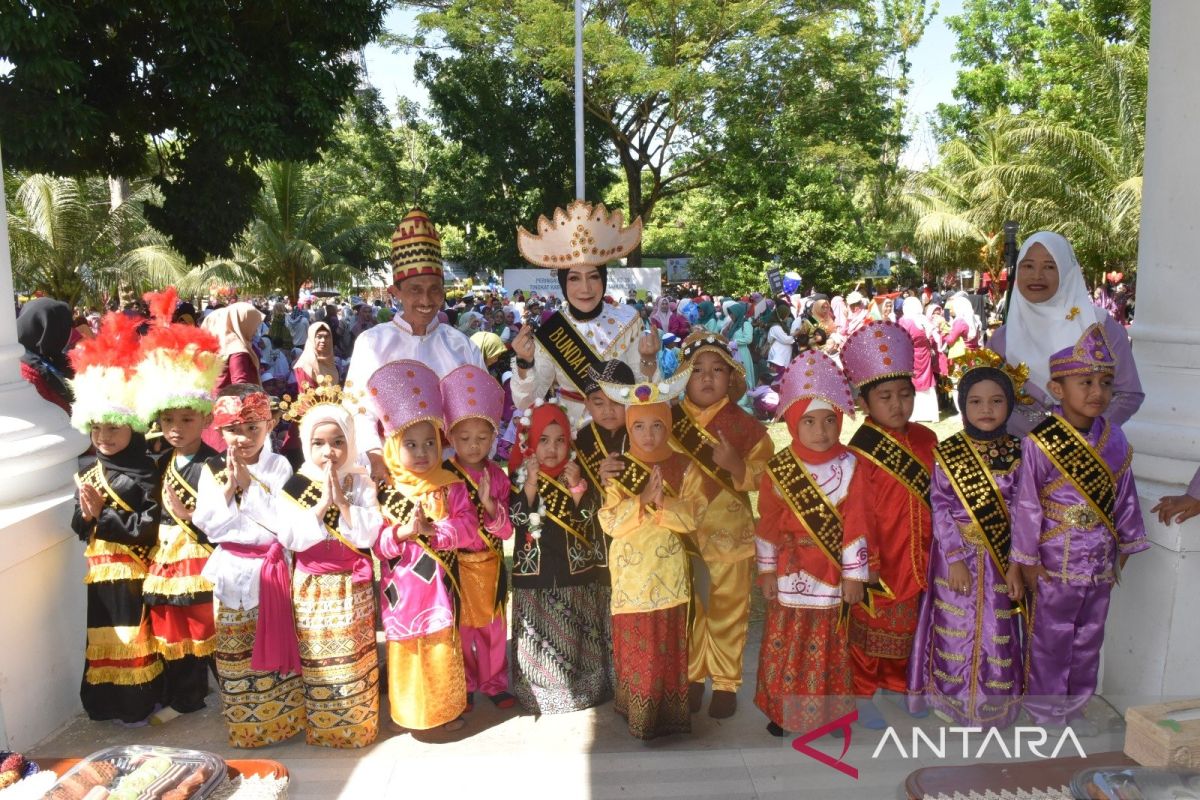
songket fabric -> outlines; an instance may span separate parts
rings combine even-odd
[[[747,492],[755,490],[775,447],[762,424],[726,398],[707,408],[698,408],[685,397],[680,404],[682,411],[715,442],[722,436],[734,445],[746,462],[745,474],[738,484],[727,486],[708,475],[703,483],[708,504],[695,534],[696,543],[709,575],[707,595],[697,595],[689,635],[689,682],[702,683],[711,678],[714,690],[736,692],[742,681],[744,655],[749,619],[750,596],[753,584],[754,530],[753,510]],[[698,469],[714,469],[715,465],[696,460]]]
[[[626,718],[630,735],[644,740],[691,731],[687,681],[687,605],[677,605],[664,610],[614,615],[612,623],[614,660],[617,666],[614,709]]]
[[[85,522],[77,500],[71,528],[86,543],[87,627],[85,665],[80,692],[82,704],[90,719],[97,720],[113,719],[131,723],[145,720],[161,701],[163,689],[163,665],[156,648],[143,600],[143,583],[151,544],[154,540],[156,509],[151,482],[135,480],[126,474],[107,470],[99,463],[77,476],[77,483],[97,486],[105,504],[98,518]]]
[[[306,739],[309,744],[341,748],[358,748],[374,742],[378,732],[379,674],[375,634],[375,607],[371,560],[366,551],[376,541],[382,522],[372,482],[364,475],[353,475],[347,495],[351,512],[348,520],[332,505],[320,519],[314,514],[324,488],[324,480],[313,480],[306,466],[285,485],[285,494],[293,501],[287,512],[298,552],[292,582],[292,596],[304,687],[307,722]]]
[[[627,717],[631,735],[644,739],[691,730],[687,700],[687,619],[691,588],[689,559],[683,538],[692,536],[706,508],[701,472],[678,452],[660,465],[666,484],[679,487],[673,496],[666,496],[662,506],[654,509],[643,507],[638,497],[632,496],[614,480],[608,485],[599,517],[601,526],[614,539],[611,553],[613,657],[617,688],[616,710]]]
[[[478,517],[462,484],[454,484],[411,498],[428,511],[435,510],[434,533],[423,543],[414,538],[398,541],[393,533],[395,500],[389,489],[380,494],[386,523],[373,550],[380,561],[381,611],[388,647],[388,692],[391,717],[396,726],[414,730],[429,729],[455,720],[466,708],[466,686],[461,648],[455,623],[455,586],[453,555],[462,542],[471,540],[478,525]]]
[[[853,675],[846,626],[838,624],[841,611],[841,580],[867,581],[866,537],[848,537],[844,525],[841,532],[840,568],[825,554],[783,498],[769,475],[761,478],[758,529],[780,543],[775,545],[761,534],[756,541],[758,573],[775,575],[777,599],[769,601],[761,646],[755,702],[771,721],[788,731],[807,731],[841,717],[854,709]],[[837,509],[843,508],[850,492],[867,490],[856,479],[856,458],[848,451],[823,464],[804,464],[817,486]]]
[[[258,607],[240,610],[219,605],[216,620],[216,642],[215,662],[230,746],[240,748],[257,748],[287,740],[305,729],[306,723],[303,680],[299,674],[281,675],[277,672],[255,670],[251,664],[258,621]]]
[[[931,494],[934,517],[934,538],[930,561],[930,588],[922,598],[917,632],[908,669],[909,707],[917,711],[929,706],[961,725],[1002,728],[1013,724],[1018,713],[1022,686],[1021,633],[1019,607],[1008,598],[1004,576],[989,553],[981,528],[973,521],[940,463],[935,466]],[[1011,508],[1015,497],[1020,450],[1016,438],[1007,436],[991,441],[978,441],[961,432],[958,436],[979,453],[988,465],[1006,506]],[[962,563],[970,574],[969,591],[963,596],[949,589],[948,575],[952,563]],[[1007,550],[999,554],[1007,558]]]
[[[1096,418],[1084,438],[1091,451],[1098,454],[1115,479],[1112,519],[1115,530],[1110,529],[1093,500],[1081,493],[1034,440],[1041,426],[1022,442],[1022,461],[1013,516],[1012,559],[1021,564],[1044,567],[1050,575],[1038,578],[1030,608],[1024,667],[1025,707],[1037,724],[1060,725],[1081,716],[1095,690],[1110,595],[1117,576],[1118,557],[1149,549],[1130,463],[1133,452],[1120,428],[1103,418]],[[1060,464],[1079,456],[1082,444],[1059,453]]]
[[[851,656],[854,666],[854,689],[859,696],[870,697],[880,688],[902,693],[907,689],[907,664],[917,626],[919,595],[926,587],[928,560],[932,537],[932,521],[927,499],[919,496],[890,472],[860,454],[857,468],[868,491],[853,493],[849,496],[845,511],[845,524],[851,537],[865,536],[871,566],[894,595],[893,599],[875,597],[876,616],[872,617],[860,604],[851,610],[850,629]],[[936,435],[926,427],[910,422],[905,431],[880,429],[907,450],[928,470],[933,467],[933,450],[937,443]],[[858,432],[848,445],[854,451]]]
[[[206,535],[188,520],[174,518],[164,496],[169,489],[190,509],[194,510],[199,477],[207,459],[218,454],[202,443],[197,452],[180,464],[173,449],[161,455],[163,501],[157,544],[152,552],[143,591],[157,650],[164,662],[164,704],[181,713],[204,709],[216,643],[212,585],[201,573],[213,549]]]
[[[536,502],[530,505],[523,490],[515,490],[510,499],[510,513],[515,532],[512,580],[512,692],[524,708],[534,714],[566,713],[598,705],[612,697],[607,638],[609,629],[608,588],[601,581],[607,576],[605,543],[590,519],[596,505],[593,493],[585,494],[577,507],[571,502],[565,527],[546,512],[546,499],[551,490],[542,474]],[[537,519],[541,529],[531,527]]]

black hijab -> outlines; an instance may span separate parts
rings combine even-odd
[[[583,312],[571,304],[567,292],[567,282],[570,269],[557,269],[556,275],[572,317],[579,321],[588,321],[598,317],[603,310],[605,303],[602,297],[591,312]],[[602,282],[602,295],[607,293],[607,266],[601,266],[597,268]]]
[[[33,368],[63,397],[70,400],[72,395],[64,380],[71,375],[65,351],[70,336],[73,318],[71,308],[67,303],[49,298],[37,298],[26,303],[17,319],[18,342],[26,349],[20,360]]]
[[[129,445],[112,456],[106,456],[97,449],[96,454],[106,473],[110,472],[124,475],[136,482],[149,483],[152,487],[158,477],[155,464],[147,450],[146,440],[143,434],[133,430]],[[151,492],[147,497],[153,497]]]
[[[999,439],[1007,434],[1006,425],[1015,408],[1015,394],[1011,380],[1002,370],[992,367],[978,367],[968,371],[960,380],[957,389],[957,399],[965,432],[972,438],[985,441]],[[1008,405],[1005,423],[990,432],[981,431],[970,423],[965,412],[968,393],[973,386],[987,379],[998,384],[1005,396]]]

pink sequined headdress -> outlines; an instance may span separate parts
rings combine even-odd
[[[443,423],[443,409],[438,375],[423,363],[412,360],[401,360],[387,363],[374,372],[367,382],[366,401],[372,405],[383,426],[386,435],[401,431],[417,422],[428,421],[440,428]]]
[[[881,381],[912,376],[914,355],[913,344],[907,332],[895,323],[884,321],[870,323],[853,334],[845,342],[840,352],[845,374],[856,390],[860,390],[866,385]]]
[[[784,372],[780,386],[776,418],[780,419],[796,401],[806,399],[820,399],[847,416],[854,417],[854,408],[852,390],[843,372],[829,356],[822,352],[810,350],[794,359]]]
[[[475,418],[485,420],[498,430],[504,405],[504,390],[488,372],[474,365],[464,365],[450,372],[441,382],[440,389],[445,420],[445,428],[448,433],[455,424],[464,419]]]
[[[1078,374],[1087,374],[1103,372],[1111,373],[1115,371],[1115,358],[1111,351],[1101,324],[1092,324],[1072,347],[1066,348],[1051,355],[1049,362],[1050,375],[1052,379]]]

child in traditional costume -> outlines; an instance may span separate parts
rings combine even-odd
[[[1021,652],[1017,602],[1023,594],[1019,566],[1009,562],[1010,508],[1015,498],[1021,444],[1005,430],[1015,406],[1018,386],[1008,372],[999,368],[1004,360],[990,351],[978,350],[959,359],[965,363],[956,391],[965,429],[937,445],[931,492],[934,523],[927,592],[922,597],[918,627],[908,668],[909,708],[919,710],[931,706],[940,717],[961,725],[1002,728],[1012,724],[1018,714],[1021,691]]]
[[[341,389],[322,374],[298,399],[286,403],[285,419],[299,422],[298,433],[304,461],[298,472],[283,485],[295,555],[292,595],[304,687],[307,724],[306,739],[309,744],[342,748],[360,748],[373,742],[378,734],[379,676],[375,631],[374,571],[369,549],[375,545],[382,523],[375,487],[366,468],[357,462],[354,420]]]
[[[625,414],[629,440],[625,470],[606,485],[603,505],[599,513],[601,526],[613,539],[611,566],[613,653],[616,682],[615,709],[627,719],[630,734],[641,739],[692,731],[688,703],[688,609],[692,591],[688,552],[683,538],[692,536],[700,523],[707,503],[702,484],[705,476],[688,457],[670,447],[671,399],[681,394],[690,376],[686,369],[662,384],[638,384],[631,388],[601,384],[610,397],[626,406]]]
[[[231,747],[258,748],[287,739],[305,729],[304,689],[292,607],[287,550],[298,547],[291,534],[283,488],[293,474],[287,459],[264,446],[274,426],[270,398],[255,384],[233,384],[221,390],[213,405],[213,423],[226,444],[226,453],[210,459],[201,474],[193,521],[217,546],[201,573],[212,583],[217,603],[215,664]]]
[[[1022,458],[1013,517],[1011,560],[1023,566],[1025,582],[1032,592],[1026,641],[1024,706],[1036,724],[1059,727],[1069,724],[1081,735],[1093,735],[1096,727],[1082,716],[1095,688],[1111,591],[1129,554],[1149,549],[1131,468],[1132,450],[1120,428],[1102,417],[1112,397],[1115,360],[1101,325],[1091,325],[1074,346],[1050,356],[1048,391],[1060,405],[1022,441]]]
[[[598,503],[572,456],[571,430],[563,407],[553,402],[538,402],[518,420],[522,433],[509,463],[514,489],[509,510],[515,530],[513,564],[513,692],[524,707],[535,714],[565,713],[599,705],[611,696],[608,660],[606,593],[600,581],[606,576],[597,554],[603,551],[590,520]]]
[[[868,576],[866,535],[849,536],[840,513],[851,493],[866,492],[856,458],[839,440],[843,417],[853,415],[853,398],[844,374],[825,353],[810,350],[793,361],[784,372],[780,387],[780,410],[793,441],[769,460],[760,483],[756,553],[760,587],[767,601],[767,614],[761,647],[755,703],[769,717],[768,731],[775,736],[812,730],[848,714],[854,707],[853,674],[843,608],[860,603]]]
[[[511,708],[517,700],[508,692],[507,623],[505,612],[507,585],[503,555],[503,541],[512,538],[513,531],[508,509],[512,488],[505,471],[489,459],[505,406],[505,391],[490,373],[471,364],[457,368],[441,380],[442,404],[448,438],[456,454],[442,466],[460,479],[472,506],[477,509],[480,524],[472,538],[462,544],[457,554],[458,580],[461,589],[459,623],[466,680],[468,711],[473,707],[473,692],[482,691],[499,708]]]
[[[173,288],[161,294],[146,294],[154,321],[140,346],[138,413],[146,423],[156,422],[161,432],[159,463],[161,519],[143,590],[157,649],[164,662],[165,678],[164,706],[152,719],[157,723],[204,708],[216,644],[212,585],[201,573],[213,549],[206,534],[193,521],[199,482],[205,463],[218,453],[202,441],[203,431],[211,424],[212,395],[221,367],[218,339],[208,332],[193,325],[172,323],[177,297]]]
[[[135,409],[139,385],[135,371],[140,355],[135,319],[114,312],[103,317],[97,337],[84,340],[69,355],[76,377],[70,382],[75,398],[71,420],[73,427],[90,436],[97,453],[97,463],[74,476],[78,491],[71,529],[86,543],[87,643],[80,697],[89,718],[143,725],[160,704],[163,694],[163,668],[143,601],[143,585],[148,557],[158,533],[157,476],[142,433],[146,429]]]
[[[879,689],[903,696],[907,689],[907,666],[917,625],[919,596],[925,590],[932,529],[929,493],[936,435],[930,429],[909,421],[914,405],[912,340],[902,328],[891,322],[872,322],[850,335],[840,352],[846,375],[858,392],[867,418],[847,445],[858,458],[866,491],[850,494],[843,519],[849,537],[867,536],[871,578],[866,588],[866,599],[851,610],[850,640],[860,723],[870,729],[881,729],[887,725],[871,699]]]
[[[719,334],[700,332],[688,337],[682,346],[680,368],[691,372],[684,397],[673,409],[672,435],[675,446],[689,455],[705,477],[703,483],[708,509],[695,533],[695,542],[708,577],[705,588],[695,599],[689,639],[689,707],[695,713],[701,707],[706,680],[712,679],[713,693],[708,715],[725,719],[736,711],[736,693],[741,682],[754,572],[754,515],[748,492],[756,489],[775,448],[764,426],[738,405],[748,386],[740,363],[730,354],[728,341]]]
[[[466,686],[461,645],[456,632],[455,599],[458,589],[455,561],[455,549],[474,539],[480,522],[460,477],[443,468],[441,433],[443,414],[438,375],[420,362],[403,360],[386,363],[367,380],[368,399],[386,434],[382,453],[392,482],[379,493],[384,525],[374,549],[380,563],[382,617],[387,641],[388,696],[392,723],[409,730],[426,730],[443,725],[447,731],[460,730],[466,703]]]

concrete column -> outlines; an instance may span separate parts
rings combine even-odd
[[[1200,695],[1200,533],[1200,518],[1168,528],[1149,515],[1149,509],[1165,494],[1180,494],[1200,464],[1200,316],[1195,311],[1200,235],[1200,150],[1194,143],[1200,125],[1200,49],[1194,44],[1200,35],[1200,4],[1189,0],[1154,0],[1152,7],[1150,70],[1137,293],[1137,315],[1130,334],[1147,401],[1125,428],[1135,450],[1134,469],[1152,549],[1133,557],[1113,598],[1105,646],[1103,691],[1118,701],[1127,696]]]
[[[17,340],[7,222],[0,166],[0,608],[6,610],[5,646],[0,648],[0,749],[26,749],[71,719],[79,710],[78,688],[83,664],[85,626],[82,547],[70,530],[76,457],[87,448],[87,439],[69,427],[67,416],[60,408],[42,399],[19,374],[19,359],[24,351]]]

